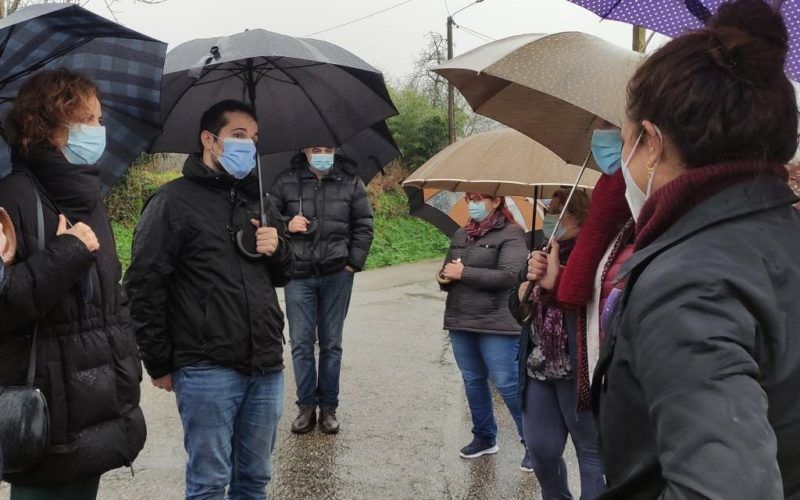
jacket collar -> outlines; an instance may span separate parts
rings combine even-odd
[[[195,154],[188,156],[184,164],[182,171],[183,176],[188,179],[196,182],[226,189],[237,188],[247,191],[252,190],[254,195],[258,190],[257,176],[255,171],[240,181],[236,179],[226,172],[213,171],[204,164],[200,155]]]
[[[694,207],[673,224],[652,243],[633,254],[620,269],[616,282],[622,281],[632,272],[665,250],[711,226],[747,215],[795,204],[799,200],[786,183],[775,177],[762,177],[749,181],[739,183],[720,192]]]

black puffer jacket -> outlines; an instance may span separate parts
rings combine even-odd
[[[445,263],[461,258],[464,266],[462,280],[442,286],[443,290],[448,291],[444,320],[444,329],[510,335],[520,335],[521,327],[512,315],[508,307],[509,295],[512,291],[518,275],[526,265],[527,252],[524,232],[520,227],[501,218],[496,227],[476,241],[469,241],[465,229],[459,229],[454,236]]]
[[[271,199],[287,223],[295,216],[301,214],[301,196],[302,200],[302,213],[311,223],[309,233],[291,234],[295,244],[296,264],[295,278],[304,278],[316,275],[329,275],[340,271],[348,264],[360,271],[365,265],[373,237],[373,216],[364,184],[355,173],[355,167],[350,160],[337,155],[335,163],[330,172],[319,180],[311,171],[306,156],[301,153],[292,158],[292,167],[281,174],[276,180],[270,192]]]
[[[785,182],[775,178],[762,178],[730,187],[693,208],[650,244],[633,255],[619,273],[630,276],[607,333],[606,344],[592,384],[599,401],[599,424],[609,489],[604,498],[630,500],[707,498],[733,500],[800,498],[800,331],[800,213],[791,206],[797,200]]]
[[[0,385],[17,385],[24,382],[34,322],[40,322],[35,385],[45,394],[50,412],[50,448],[43,462],[31,471],[5,476],[5,480],[18,485],[62,484],[88,478],[131,463],[143,447],[146,435],[144,418],[139,406],[141,366],[127,313],[126,302],[119,280],[121,273],[113,236],[101,197],[97,168],[70,165],[55,151],[36,151],[23,160],[15,155],[15,171],[0,182],[0,203],[11,215],[19,241],[17,261],[8,271],[0,296]],[[100,250],[93,255],[75,236],[56,236],[59,212],[65,213],[72,222],[84,222],[92,228],[100,242]],[[46,249],[38,252],[37,215],[32,180],[38,185],[43,201],[45,243]]]
[[[159,378],[182,366],[204,361],[233,368],[248,375],[283,369],[283,314],[279,306],[275,288],[286,284],[292,277],[294,258],[291,240],[287,239],[283,221],[272,205],[267,201],[269,223],[277,228],[281,239],[276,255],[255,260],[245,257],[237,248],[233,236],[238,228],[252,229],[249,219],[258,219],[258,189],[254,175],[239,182],[226,173],[215,173],[203,165],[197,156],[190,156],[185,163],[182,177],[164,185],[148,201],[134,236],[131,265],[124,281],[131,300],[131,316],[145,366],[152,378]]]

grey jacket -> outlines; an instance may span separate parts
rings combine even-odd
[[[507,223],[503,220],[499,225],[475,242],[468,241],[465,229],[459,229],[453,238],[445,263],[461,258],[464,268],[462,279],[441,287],[448,292],[444,320],[444,329],[508,335],[520,335],[521,328],[508,309],[509,295],[515,286],[518,273],[525,267],[527,254],[524,231],[516,224]]]
[[[763,178],[730,187],[693,208],[650,245],[634,254],[619,273],[629,277],[607,332],[606,344],[594,380],[593,392],[599,403],[599,425],[609,490],[603,498],[625,500],[707,498],[731,500],[800,498],[800,240],[800,214],[791,206],[797,199],[781,180]]]

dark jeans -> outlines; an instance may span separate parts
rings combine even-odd
[[[95,500],[97,495],[100,478],[99,476],[90,479],[65,485],[51,486],[11,486],[10,496],[10,500]]]
[[[525,390],[523,414],[525,442],[529,453],[533,461],[534,470],[541,486],[543,500],[573,499],[569,490],[567,470],[563,455],[569,434],[575,447],[578,460],[581,480],[581,500],[591,500],[600,495],[605,489],[603,464],[599,448],[597,431],[592,412],[576,412],[576,393],[575,380],[542,381],[528,377]]]
[[[337,409],[339,402],[339,386],[342,356],[343,325],[348,311],[353,284],[354,274],[346,270],[330,275],[292,280],[285,288],[286,310],[290,332],[292,356],[297,392],[297,405]],[[315,357],[315,341],[318,333],[319,339],[319,370]]]
[[[497,427],[493,411],[492,395],[489,380],[491,379],[504,400],[509,411],[516,424],[520,437],[522,437],[522,415],[518,392],[518,379],[516,359],[519,347],[519,336],[512,336],[488,334],[451,330],[450,336],[454,357],[462,375],[473,424],[472,432],[476,438],[496,442]]]
[[[284,380],[282,370],[261,375],[246,375],[235,370],[205,363],[181,367],[173,373],[173,386],[184,431],[184,445],[188,454],[185,495],[187,499],[222,500],[225,496],[225,487],[230,485],[227,498],[232,500],[245,499],[251,500],[266,499],[266,488],[271,476],[271,454],[275,444],[277,426],[282,412]]]

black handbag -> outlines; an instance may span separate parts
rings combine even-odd
[[[38,323],[34,328],[25,386],[14,386],[0,387],[0,447],[3,457],[3,469],[0,473],[11,472],[20,472],[33,468],[42,460],[49,444],[49,415],[46,400],[41,391],[34,386],[38,337]],[[43,208],[38,190],[34,185],[34,194],[36,198],[38,249],[43,250],[45,242]]]

